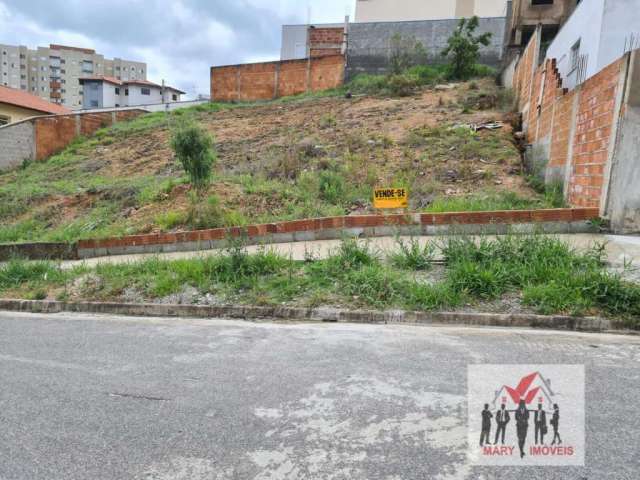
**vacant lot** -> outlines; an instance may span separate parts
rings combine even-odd
[[[464,125],[505,120],[500,105],[500,94],[489,80],[468,82],[444,89],[427,89],[407,98],[360,97],[349,99],[337,96],[277,101],[259,105],[212,105],[168,114],[153,114],[98,132],[93,138],[80,140],[46,162],[28,164],[20,169],[0,175],[0,241],[45,240],[70,240],[147,232],[227,226],[275,220],[370,212],[373,186],[402,186],[410,190],[412,210],[461,210],[504,209],[558,205],[558,200],[540,195],[528,187],[520,171],[520,153],[512,141],[511,125],[504,123],[501,129],[475,131]],[[197,121],[214,136],[219,158],[209,192],[197,201],[197,211],[190,207],[190,187],[169,146],[170,129],[187,119]]]

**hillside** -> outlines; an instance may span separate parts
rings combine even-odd
[[[70,240],[126,234],[224,226],[287,219],[372,212],[371,193],[373,186],[402,185],[410,190],[412,211],[503,209],[551,205],[527,185],[520,171],[520,154],[513,143],[510,125],[506,121],[501,129],[475,131],[463,125],[506,120],[498,106],[502,94],[487,80],[423,90],[418,95],[402,98],[322,96],[249,105],[215,105],[173,112],[152,114],[99,131],[94,137],[80,140],[46,162],[27,164],[20,169],[0,174],[0,241],[47,240]],[[190,207],[188,183],[168,144],[171,128],[187,118],[199,122],[215,137],[218,159],[208,196],[194,212]]]

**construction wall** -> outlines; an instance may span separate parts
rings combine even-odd
[[[459,20],[455,19],[437,20],[363,23],[350,23],[348,28],[347,63],[347,78],[351,79],[358,74],[384,74],[389,72],[392,39],[396,34],[405,39],[414,39],[422,43],[426,54],[414,59],[415,63],[422,63],[441,64],[447,60],[440,54],[447,45],[447,41],[459,25]],[[495,18],[481,18],[477,32],[479,34],[487,32],[492,34],[490,45],[481,47],[480,52],[480,63],[498,67],[503,56],[506,21],[505,16]]]
[[[131,110],[94,113],[83,113],[35,117],[5,126],[0,128],[0,170],[17,167],[26,161],[43,160],[61,151],[78,136],[89,136],[101,128],[112,125],[114,123],[134,118],[146,112],[142,110],[131,109]]]
[[[325,90],[341,86],[344,81],[344,74],[345,60],[341,54],[308,59],[273,62],[217,67],[211,67],[211,97],[213,101],[245,101],[266,100],[309,92]]]
[[[572,90],[565,89],[554,58],[540,62],[540,34],[538,30],[521,56],[514,74],[513,87],[516,94],[528,145],[526,157],[529,168],[545,178],[546,183],[561,182],[564,187],[565,197],[570,206],[599,208],[603,217],[610,218],[616,231],[637,231],[640,227],[640,193],[637,200],[630,200],[634,189],[624,187],[624,180],[640,174],[640,162],[623,157],[623,152],[631,152],[635,147],[630,145],[640,134],[640,125],[637,121],[635,109],[629,103],[631,96],[626,90],[639,88],[640,79],[633,79],[629,65],[635,62],[636,52],[624,55]],[[625,165],[625,174],[620,177],[621,165]]]

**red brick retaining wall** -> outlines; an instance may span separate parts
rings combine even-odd
[[[431,213],[398,215],[369,215],[332,217],[281,222],[267,224],[173,233],[148,234],[98,240],[80,240],[77,245],[79,249],[89,249],[151,245],[165,245],[169,244],[218,240],[245,235],[249,237],[260,237],[275,234],[285,234],[340,229],[405,226],[437,226],[546,223],[561,222],[579,222],[598,218],[599,212],[598,208],[579,208],[575,209],[561,209],[514,211],[469,212],[430,214]]]
[[[82,113],[36,117],[26,121],[33,122],[35,134],[35,160],[43,160],[63,150],[79,135],[89,136],[100,129],[118,122],[134,118],[147,112],[138,109],[114,112]]]

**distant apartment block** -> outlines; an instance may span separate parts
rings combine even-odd
[[[429,20],[436,20],[466,18],[476,16],[485,18],[494,17],[505,17],[507,13],[507,0],[357,0],[355,22],[360,23],[395,22]]]
[[[82,109],[111,108],[150,105],[179,102],[184,92],[172,87],[159,85],[145,80],[121,80],[114,77],[104,76],[81,77],[79,81],[84,90]]]
[[[82,77],[97,75],[110,76],[122,81],[137,80],[147,80],[147,67],[145,63],[118,59],[108,59],[93,50],[52,44],[48,47],[39,47],[34,51],[24,46],[0,45],[0,85],[22,90],[38,96],[44,100],[61,105],[73,110],[83,108],[83,89],[78,80]]]

